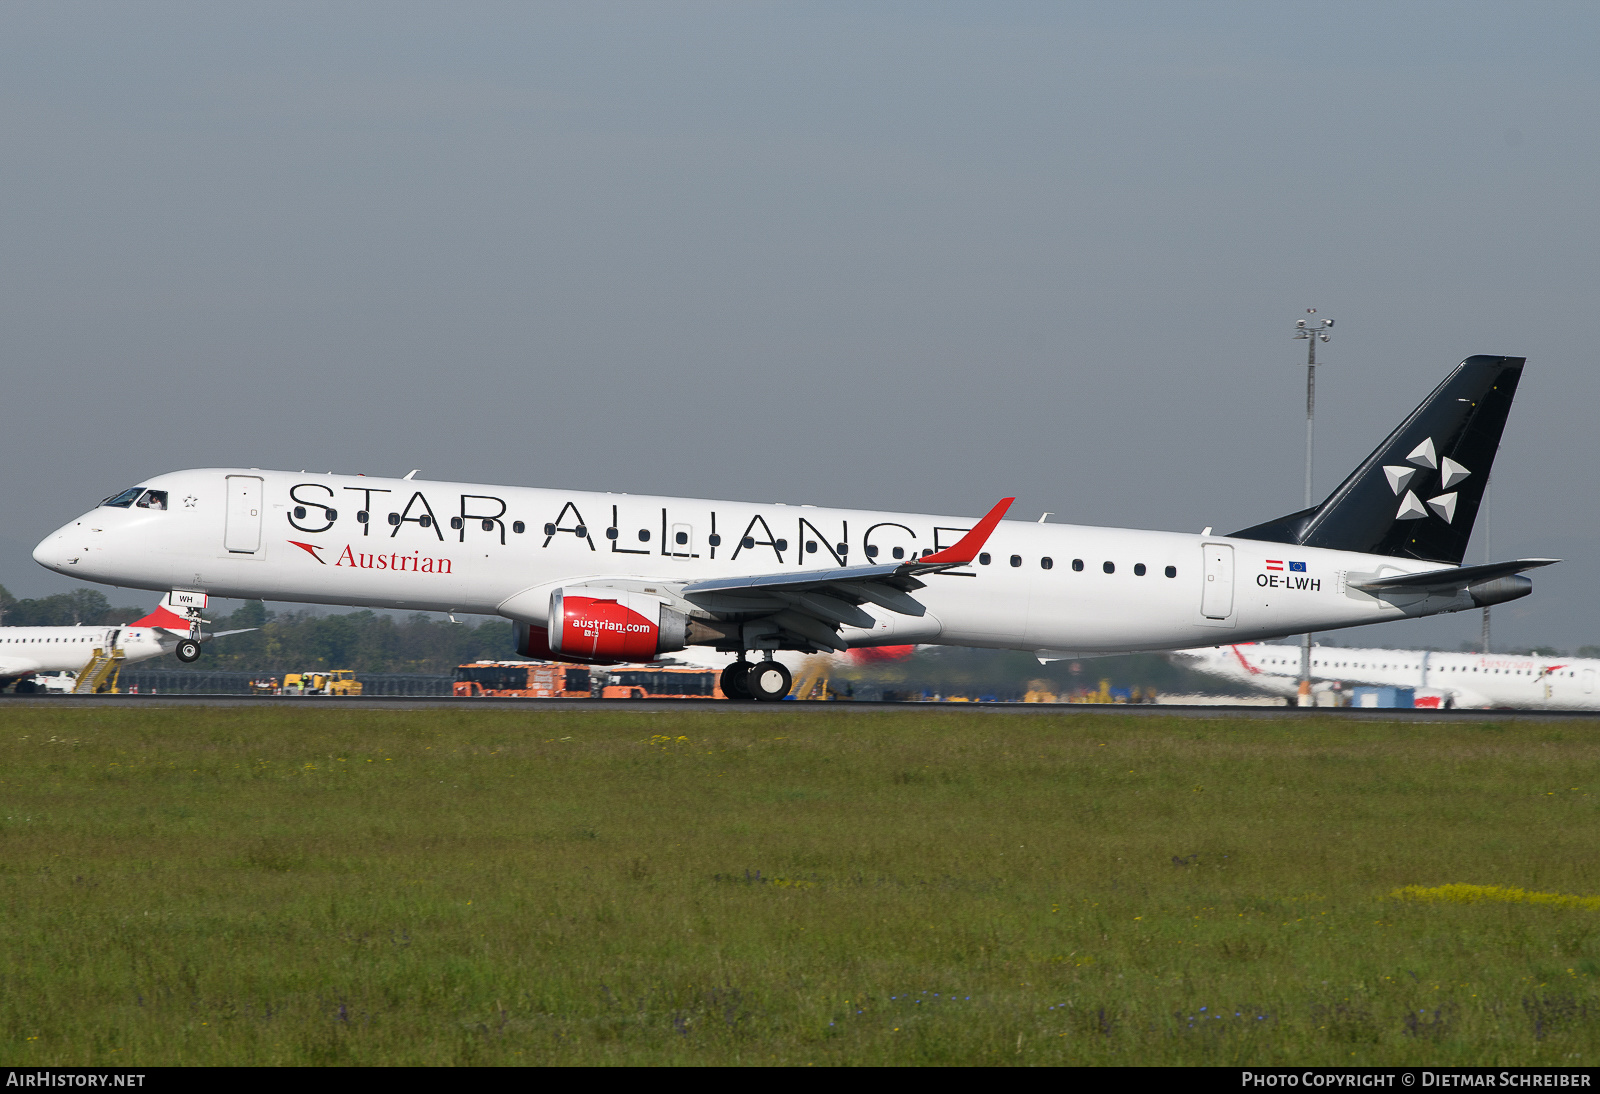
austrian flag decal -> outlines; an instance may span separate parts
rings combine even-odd
[[[1270,560],[1265,560],[1265,568],[1270,571],[1284,571],[1286,563],[1282,560]],[[1291,561],[1287,563],[1287,567],[1290,572],[1306,572],[1306,566],[1305,562]]]

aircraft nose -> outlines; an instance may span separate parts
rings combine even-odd
[[[65,528],[49,536],[38,544],[33,551],[33,559],[41,565],[56,572],[71,573],[81,551],[75,550]]]

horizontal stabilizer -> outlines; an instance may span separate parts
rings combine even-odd
[[[1425,591],[1430,590],[1455,590],[1520,573],[1527,570],[1557,563],[1560,559],[1524,559],[1504,562],[1453,568],[1406,575],[1398,575],[1367,580],[1348,580],[1348,586],[1364,591],[1399,590]]]

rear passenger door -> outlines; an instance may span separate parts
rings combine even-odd
[[[1219,621],[1226,620],[1234,614],[1234,548],[1229,544],[1207,543],[1203,545],[1204,558],[1203,569],[1202,614],[1207,619]]]

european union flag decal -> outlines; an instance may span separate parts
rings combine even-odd
[[[1302,562],[1289,561],[1288,565],[1290,572],[1306,572],[1306,564]]]

